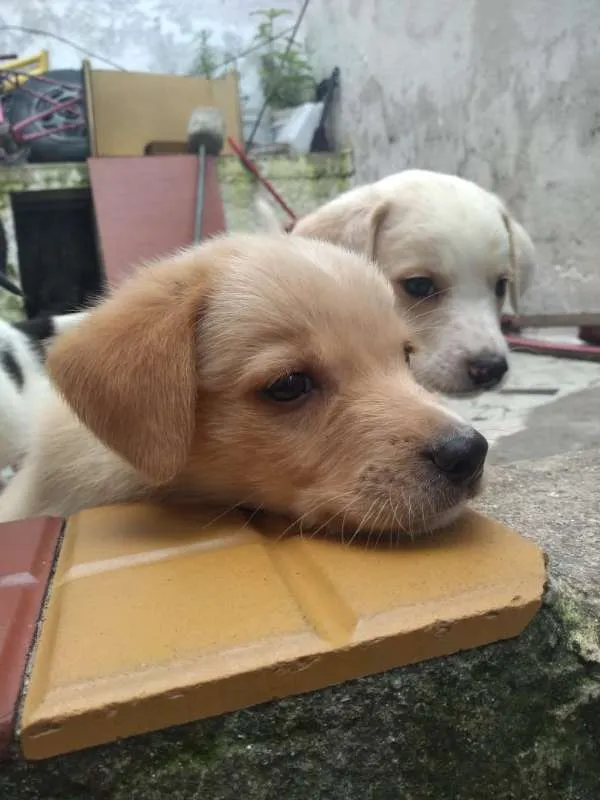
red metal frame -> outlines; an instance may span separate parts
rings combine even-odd
[[[600,362],[600,347],[587,344],[575,344],[550,341],[512,334],[504,334],[507,342],[512,350],[533,354],[546,355],[571,359]]]
[[[36,75],[34,79],[50,84],[75,91],[75,96],[68,100],[60,102],[45,94],[36,91],[28,87],[28,80],[15,87],[32,96],[43,100],[51,106],[46,110],[30,116],[15,124],[10,123],[6,118],[2,102],[0,102],[0,127],[3,123],[8,125],[8,130],[4,131],[4,136],[9,135],[15,144],[25,147],[30,142],[44,138],[58,132],[79,129],[86,125],[85,116],[83,112],[83,92],[80,86],[67,82],[55,80],[42,75]],[[57,112],[80,106],[81,121],[53,126],[45,131],[30,133],[26,132],[27,127],[33,123]],[[0,68],[0,82],[20,77],[32,78],[27,72],[18,70]],[[10,95],[11,91],[0,90],[0,100]]]
[[[289,226],[291,229],[297,220],[297,216],[284,200],[269,180],[264,176],[260,172],[257,165],[251,160],[240,145],[229,135],[227,141],[240,160],[242,164],[268,191],[290,218]]]
[[[600,346],[584,342],[580,344],[546,340],[523,335],[520,328],[514,324],[513,318],[509,315],[503,315],[501,321],[505,338],[511,350],[533,354],[545,355],[570,359],[600,362]]]

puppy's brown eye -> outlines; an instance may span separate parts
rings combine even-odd
[[[505,297],[507,289],[508,282],[508,278],[501,278],[496,282],[495,289],[495,294],[496,298],[501,299]]]
[[[289,403],[300,400],[310,394],[315,388],[313,380],[307,373],[295,372],[284,376],[278,379],[263,390],[262,393],[266,398],[279,403]]]
[[[435,283],[431,278],[422,276],[415,276],[402,281],[402,285],[407,294],[414,298],[421,299],[430,297],[438,291]]]

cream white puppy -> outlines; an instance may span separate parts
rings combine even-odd
[[[500,198],[470,181],[451,175],[422,170],[408,170],[347,192],[299,220],[291,234],[322,239],[360,251],[375,261],[394,287],[399,311],[413,328],[419,348],[413,366],[417,379],[428,388],[456,396],[494,388],[500,384],[508,369],[508,349],[500,328],[500,313],[509,292],[514,307],[530,282],[534,268],[535,250],[529,235],[510,213]],[[264,202],[260,201],[262,215],[271,229],[279,226]]]

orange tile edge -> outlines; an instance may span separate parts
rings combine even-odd
[[[365,654],[355,649],[349,659],[346,653],[334,651],[254,672],[231,676],[220,682],[218,692],[214,684],[183,687],[177,692],[168,692],[136,702],[134,716],[129,704],[113,708],[109,707],[64,719],[38,717],[35,721],[24,718],[20,738],[24,757],[33,760],[43,759],[108,743],[112,741],[238,710],[285,697],[300,695],[353,679],[474,648],[519,635],[540,609],[540,602],[533,601],[489,618],[484,634],[477,618],[462,620],[449,628],[442,639],[432,640],[427,632],[419,631],[396,638],[389,638],[370,645],[369,667],[365,669]],[[419,659],[403,659],[397,650],[410,639],[411,646],[420,651]],[[326,664],[330,680],[323,684],[322,671]],[[229,702],[222,702],[225,692],[229,697]]]
[[[496,585],[481,594],[478,602],[479,614],[466,614],[450,601],[443,609],[449,613],[432,620],[431,624],[368,640],[347,642],[343,647],[320,639],[299,638],[295,653],[287,653],[289,658],[211,680],[199,674],[193,663],[176,664],[169,671],[171,688],[165,688],[165,667],[148,668],[127,679],[145,683],[146,692],[125,693],[120,698],[116,679],[108,687],[107,701],[94,708],[88,704],[65,703],[66,712],[61,715],[57,708],[34,699],[43,695],[44,676],[35,676],[39,686],[25,698],[20,739],[25,758],[41,759],[106,743],[114,740],[229,712],[286,696],[299,695],[348,680],[518,636],[540,608],[545,576],[543,553],[530,542],[520,541],[533,558],[527,575],[529,591],[504,602]],[[50,627],[42,632],[40,646],[53,635]],[[51,597],[46,619],[53,618],[55,597]],[[97,695],[101,687],[96,684],[92,690]],[[80,686],[84,696],[86,687]]]

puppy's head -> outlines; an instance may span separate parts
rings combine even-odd
[[[440,406],[410,375],[410,334],[397,312],[392,285],[363,258],[327,243],[282,236],[235,236],[209,242],[155,266],[144,268],[74,329],[58,337],[48,357],[49,374],[73,410],[101,441],[145,476],[158,494],[259,507],[288,515],[305,525],[348,530],[431,530],[451,518],[480,485],[487,444],[469,425]]]
[[[514,307],[530,280],[535,258],[533,245],[525,230],[512,219],[498,198],[471,182],[451,176],[416,169],[388,177],[373,185],[352,191],[298,222],[293,231],[295,235],[314,236],[359,250],[375,260],[394,286],[400,311],[414,326],[419,351],[414,360],[414,369],[419,381],[429,388],[451,394],[460,394],[495,388],[508,370],[508,350],[499,326],[499,317],[508,292]]]

